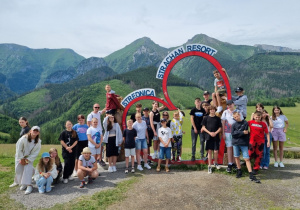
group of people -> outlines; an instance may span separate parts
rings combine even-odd
[[[19,139],[16,145],[15,172],[15,179],[11,187],[20,185],[20,190],[25,190],[25,194],[30,194],[33,188],[32,181],[33,176],[40,193],[51,192],[51,183],[58,183],[62,176],[62,182],[66,184],[77,176],[80,181],[80,189],[86,186],[86,176],[90,184],[99,176],[97,162],[102,166],[107,165],[103,159],[103,148],[106,147],[106,156],[108,160],[108,172],[117,172],[116,163],[122,143],[124,143],[126,165],[125,173],[135,173],[134,165],[136,156],[137,165],[136,169],[142,171],[143,167],[150,170],[152,163],[150,159],[150,148],[153,144],[153,152],[152,159],[158,159],[157,172],[161,171],[162,160],[166,158],[165,171],[169,172],[169,161],[181,161],[182,143],[184,131],[182,129],[183,120],[185,113],[179,109],[174,111],[172,121],[167,111],[162,111],[162,118],[160,113],[166,106],[159,106],[158,101],[153,101],[151,110],[147,107],[143,109],[141,104],[136,104],[136,111],[127,122],[127,127],[123,132],[116,119],[117,109],[122,108],[116,94],[111,89],[110,85],[106,85],[106,107],[100,111],[100,105],[96,103],[93,107],[93,111],[87,116],[87,124],[85,124],[85,116],[81,114],[77,116],[78,123],[73,126],[72,121],[66,121],[64,130],[60,135],[58,139],[62,146],[62,156],[64,160],[63,168],[55,148],[51,148],[49,152],[43,153],[34,171],[33,164],[41,149],[40,130],[38,126],[29,127],[28,121],[24,117],[20,118],[19,123],[22,128]],[[274,167],[284,167],[283,160],[283,144],[286,139],[285,134],[289,122],[278,106],[274,106],[271,117],[262,104],[258,103],[255,111],[248,122],[246,121],[247,113],[247,98],[242,87],[235,88],[236,95],[231,100],[227,100],[225,84],[218,71],[214,71],[215,81],[215,91],[212,95],[212,100],[208,91],[203,92],[203,101],[199,98],[195,98],[195,106],[190,112],[192,148],[192,156],[191,161],[195,161],[197,140],[198,136],[200,140],[200,151],[201,159],[208,162],[208,173],[212,173],[214,167],[220,169],[218,162],[218,155],[221,137],[225,140],[228,158],[227,172],[231,173],[236,168],[236,177],[240,178],[242,174],[240,159],[240,151],[244,159],[252,181],[260,182],[255,176],[259,169],[268,169],[270,160],[270,152],[271,138],[273,142],[275,162]],[[278,141],[279,145],[280,157],[278,162],[277,153]],[[253,168],[249,159],[254,158]],[[131,158],[131,168],[129,171],[129,158]],[[100,117],[105,114],[103,122]],[[226,70],[222,69],[226,75]]]

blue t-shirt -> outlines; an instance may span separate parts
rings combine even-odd
[[[78,135],[79,141],[84,141],[88,140],[88,138],[86,132],[89,127],[85,124],[84,125],[76,124],[72,127],[74,128],[72,129],[76,131]]]

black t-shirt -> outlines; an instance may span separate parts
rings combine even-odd
[[[221,119],[218,117],[217,116],[211,117],[208,115],[203,118],[202,125],[204,125],[207,130],[211,132],[215,132],[221,127],[222,127]],[[214,139],[215,140],[219,140],[219,134],[218,134],[214,137],[212,137],[208,134],[206,132],[206,140]]]
[[[27,126],[23,128],[22,129],[20,133],[20,137],[21,137],[26,134],[30,131],[30,127],[28,126]]]
[[[202,126],[203,115],[205,114],[205,110],[201,107],[202,108],[198,109],[196,107],[194,108],[190,111],[190,115],[193,116],[194,116],[194,122],[197,129],[198,130],[200,130]],[[194,129],[193,127],[192,125],[192,129]]]
[[[123,137],[125,137],[125,143],[124,148],[129,149],[135,148],[135,142],[134,137],[138,136],[137,135],[137,131],[133,128],[134,129],[130,130],[128,128],[126,129],[125,129],[123,133]]]
[[[160,121],[160,114],[158,110],[157,109],[154,113],[153,109],[151,112],[153,112],[153,121],[159,123]]]
[[[137,114],[135,113],[131,115],[130,119],[133,120],[133,124],[136,120],[135,115]],[[142,112],[141,115],[142,116],[143,116]]]
[[[78,136],[76,132],[73,133],[75,133],[75,137],[72,137],[72,131],[70,131],[64,130],[60,135],[58,140],[61,141],[61,140],[64,141],[65,144],[69,147],[73,145],[75,141],[78,141]],[[62,148],[62,153],[69,153],[63,146]],[[75,152],[74,147],[72,151],[74,150]],[[76,153],[74,152],[73,152],[74,154]]]
[[[207,100],[209,101],[202,101],[201,104],[201,108],[202,106],[203,103],[208,103],[209,105],[212,101],[212,99]]]

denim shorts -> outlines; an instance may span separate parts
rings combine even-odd
[[[167,158],[165,159],[170,159],[171,157],[171,147],[162,147],[160,146],[159,160],[160,159],[164,159],[165,156]]]
[[[225,133],[225,136],[226,140],[225,138],[226,147],[232,147],[233,146],[232,143],[232,137],[231,133]]]
[[[244,159],[249,159],[248,146],[244,146],[234,145],[233,146],[234,157],[239,157],[240,155],[240,149],[242,153]]]
[[[148,148],[147,145],[147,140],[145,139],[136,139],[135,142],[136,150],[147,149]]]

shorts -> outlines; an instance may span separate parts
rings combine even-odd
[[[115,115],[116,111],[116,109],[112,109],[110,110],[106,110],[106,114],[108,114]]]
[[[84,140],[82,141],[78,141],[77,145],[76,154],[76,159],[78,159],[81,154],[81,153],[85,147],[88,147],[88,140]]]
[[[92,154],[92,155],[96,155],[100,154],[101,148],[101,146],[98,148],[92,147],[94,148],[90,147],[89,147]]]
[[[165,156],[167,158],[165,159],[170,159],[171,157],[171,147],[161,147],[160,145],[159,159],[164,159]]]
[[[248,146],[245,146],[233,145],[234,158],[235,156],[236,158],[240,156],[240,149],[242,153],[244,159],[249,159]]]
[[[283,128],[273,128],[272,132],[271,133],[273,137],[273,141],[279,141],[283,142],[286,141],[286,135],[283,130],[285,129]]]
[[[117,156],[119,155],[119,148],[120,147],[116,146],[116,136],[110,136],[112,137],[108,137],[108,143],[106,143],[106,157]]]
[[[226,140],[225,138],[226,147],[232,147],[233,146],[232,143],[232,137],[231,133],[225,133],[225,136]]]
[[[153,129],[148,129],[147,132],[148,130],[149,143],[147,144],[149,148],[150,147],[152,146],[152,142],[154,135],[153,131],[151,130]]]
[[[136,151],[135,153],[136,149],[134,148],[125,148],[125,157],[134,156],[136,155]]]
[[[135,140],[136,150],[147,149],[148,148],[147,145],[147,140],[145,139],[137,139]]]
[[[155,141],[159,140],[158,135],[158,129],[160,128],[159,124],[154,124],[155,130],[156,130],[157,136],[153,136],[153,141]]]
[[[217,136],[217,139],[215,136],[214,138],[210,137],[208,140],[207,138],[206,145],[205,149],[208,150],[215,150],[215,151],[219,150],[220,140]]]
[[[224,95],[226,93],[226,89],[218,89],[217,92],[222,95]]]

